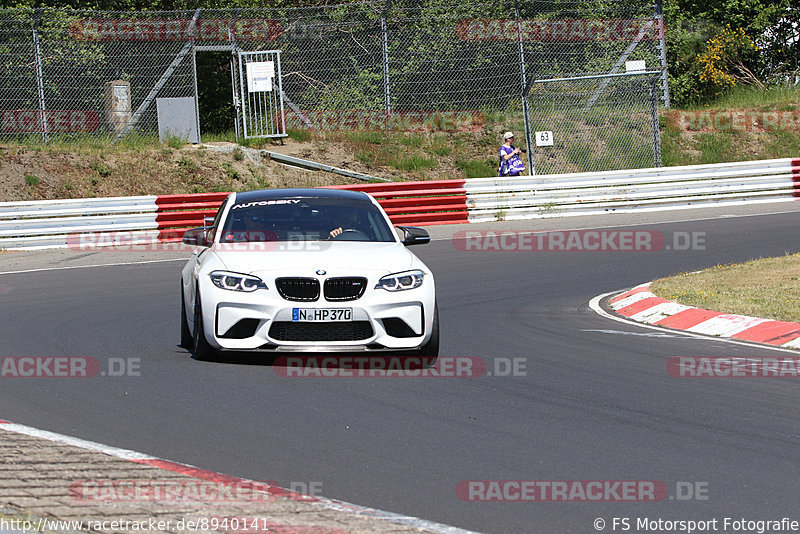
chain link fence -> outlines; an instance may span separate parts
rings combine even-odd
[[[653,150],[645,150],[646,128],[654,94],[659,106],[668,104],[663,47],[663,27],[657,6],[648,1],[612,2],[597,0],[537,0],[520,3],[498,2],[456,3],[450,0],[409,4],[396,0],[298,8],[201,10],[162,12],[124,12],[57,10],[0,10],[0,138],[35,138],[45,141],[62,136],[97,136],[152,135],[158,131],[155,97],[195,97],[205,80],[195,79],[197,50],[242,51],[280,50],[286,125],[290,128],[432,130],[486,132],[525,129],[522,93],[532,80],[621,73],[627,61],[644,61],[648,70],[659,70],[654,93],[651,78],[610,82],[533,84],[527,99],[531,129],[551,131],[565,143],[546,152],[533,147],[537,172],[563,172],[657,165]],[[569,138],[573,131],[582,131],[581,144],[621,147],[598,158],[598,150],[579,149]]]

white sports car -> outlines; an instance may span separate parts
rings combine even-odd
[[[427,232],[420,228],[398,226],[404,239],[395,232],[386,213],[374,199],[365,193],[322,189],[287,189],[233,193],[224,201],[210,226],[191,229],[184,234],[183,242],[198,247],[182,271],[181,345],[193,351],[198,360],[216,359],[220,351],[319,352],[388,351],[436,359],[440,345],[434,279],[428,267],[405,247],[431,241]]]

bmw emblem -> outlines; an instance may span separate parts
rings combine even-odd
[[[326,274],[326,271],[322,269],[320,269],[316,271],[316,274],[321,276]]]

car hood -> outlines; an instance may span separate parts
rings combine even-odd
[[[392,242],[381,243],[365,242],[324,242],[291,242],[248,244],[239,244],[240,251],[233,247],[227,249],[223,246],[215,246],[214,251],[227,270],[254,275],[282,273],[297,276],[314,276],[318,270],[324,270],[326,275],[336,276],[342,274],[373,272],[387,274],[422,266],[421,262],[402,243]],[[258,250],[259,246],[263,246],[264,250]]]

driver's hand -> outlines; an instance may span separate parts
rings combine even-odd
[[[330,238],[334,238],[339,235],[343,232],[343,228],[341,226],[330,231]]]

